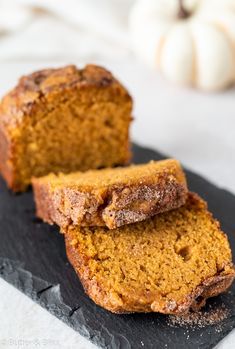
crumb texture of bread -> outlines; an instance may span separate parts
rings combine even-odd
[[[234,278],[234,267],[232,263],[231,250],[226,236],[220,229],[219,224],[208,211],[205,202],[195,194],[190,193],[185,205],[175,210],[157,215],[145,221],[125,226],[112,230],[102,227],[83,227],[70,225],[64,230],[65,235],[67,255],[80,278],[86,292],[95,303],[115,313],[144,312],[159,312],[167,314],[182,314],[187,312],[191,309],[198,309],[204,305],[207,298],[215,296],[224,291],[230,286]]]
[[[93,65],[88,65],[83,69],[78,69],[72,65],[61,68],[42,70],[21,78],[17,86],[2,99],[0,106],[0,171],[7,182],[9,187],[15,191],[24,191],[31,182],[31,178],[43,176],[51,172],[57,173],[61,172],[68,173],[74,171],[84,171],[91,169],[121,165],[127,164],[130,158],[129,141],[129,126],[132,119],[132,100],[127,91],[113,76],[110,72],[101,67]]]
[[[55,223],[63,227],[71,224],[86,226],[107,226],[110,230],[123,225],[141,221],[156,214],[180,207],[185,203],[187,196],[187,187],[185,175],[178,161],[173,159],[159,161],[152,161],[146,164],[140,165],[134,165],[126,167],[96,170],[67,174],[50,175],[40,178],[33,179],[33,187],[38,217],[51,224]]]

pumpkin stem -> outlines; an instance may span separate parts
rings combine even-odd
[[[183,2],[183,0],[177,0],[179,1],[179,5],[178,18],[183,19],[185,19],[189,17],[190,15],[190,14],[185,8]]]

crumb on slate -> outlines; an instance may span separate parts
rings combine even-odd
[[[169,316],[168,321],[168,325],[172,327],[179,327],[177,326],[184,327],[199,328],[203,328],[210,325],[216,325],[220,323],[225,319],[227,318],[229,314],[229,310],[223,305],[220,306],[215,308],[213,310],[211,306],[210,306],[208,311],[203,310],[196,312],[190,312],[186,314],[179,316],[180,315],[175,315]],[[216,328],[216,332],[221,332],[222,328],[220,326]]]

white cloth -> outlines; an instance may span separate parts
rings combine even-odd
[[[44,59],[84,59],[92,60],[96,58],[109,58],[114,57],[122,59],[129,56],[131,53],[129,42],[128,27],[128,19],[129,11],[134,0],[19,0],[0,0],[0,60],[9,61]]]

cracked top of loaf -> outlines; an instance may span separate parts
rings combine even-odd
[[[102,67],[90,64],[79,70],[75,65],[70,65],[60,68],[40,70],[26,76],[21,77],[16,87],[3,97],[0,107],[0,121],[5,125],[13,125],[18,119],[18,121],[25,115],[30,115],[33,111],[34,106],[39,103],[44,99],[48,99],[56,94],[66,90],[75,88],[98,87],[107,87],[112,85],[112,87],[117,89],[119,93],[126,95],[127,99],[131,100],[131,98],[127,91],[113,76],[109,71]]]

